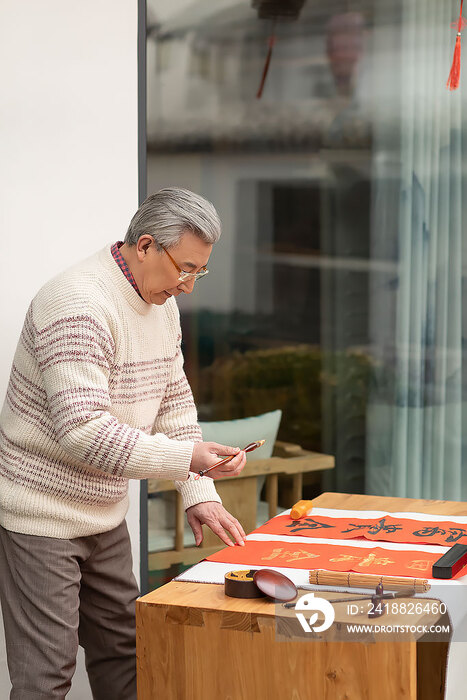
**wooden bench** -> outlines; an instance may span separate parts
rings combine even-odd
[[[334,456],[308,451],[297,445],[277,441],[274,447],[273,456],[267,459],[249,459],[240,476],[216,480],[216,489],[222,499],[224,507],[238,519],[247,533],[256,529],[258,497],[257,481],[259,477],[266,476],[266,498],[268,505],[268,518],[276,516],[278,505],[279,476],[284,475],[291,478],[291,488],[290,495],[291,505],[302,498],[303,478],[304,474],[314,474],[319,478],[323,471],[334,468]],[[149,552],[149,570],[164,570],[174,564],[191,565],[221,548],[225,545],[204,525],[204,537],[201,546],[184,547],[185,514],[181,495],[176,491],[174,547],[170,550]],[[175,491],[175,487],[172,481],[149,479],[148,484],[148,494]]]

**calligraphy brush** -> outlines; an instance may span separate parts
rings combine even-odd
[[[334,599],[327,600],[330,603],[341,603],[356,602],[366,600],[372,600],[373,598],[382,599],[390,599],[408,597],[412,597],[415,595],[415,591],[412,587],[407,589],[395,592],[377,593],[370,595],[365,595],[357,597]],[[296,588],[308,590],[316,590],[315,587],[302,586],[298,585]],[[291,603],[285,603],[282,605],[286,608],[291,608],[295,607],[295,602]]]
[[[228,462],[233,459],[237,455],[231,455],[221,460],[207,469],[200,471],[195,477],[195,479],[198,479],[206,474],[212,470]],[[265,443],[265,439],[261,439],[263,440],[255,441],[247,445],[243,450],[245,452],[250,452],[260,447]]]
[[[413,597],[415,593],[414,589],[408,589],[395,592],[389,592],[378,594],[373,594],[372,596],[356,597],[344,599],[334,599],[327,601],[331,603],[350,602],[355,602],[361,600],[373,599],[371,598],[376,597],[379,599],[390,599],[408,597]]]

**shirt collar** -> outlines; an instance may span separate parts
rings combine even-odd
[[[130,270],[120,251],[120,247],[123,245],[123,241],[118,241],[111,246],[111,253],[114,259],[120,268],[126,278],[141,298],[143,298],[139,290],[133,275]]]

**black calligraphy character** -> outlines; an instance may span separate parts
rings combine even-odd
[[[289,528],[291,533],[295,533],[300,532],[303,530],[307,531],[311,530],[332,528],[336,526],[328,524],[315,520],[312,518],[306,517],[306,518],[287,524],[286,527]]]
[[[354,530],[358,530],[367,529],[369,535],[376,535],[380,532],[383,531],[390,534],[402,529],[402,525],[398,524],[386,524],[385,518],[381,518],[377,523],[362,523],[364,524],[349,523],[348,529],[341,531],[344,533],[350,532]]]
[[[421,529],[413,532],[413,535],[419,537],[431,537],[437,534],[444,535],[446,534],[446,531],[442,529],[437,526],[426,526]]]
[[[446,538],[446,542],[456,542],[463,537],[467,535],[467,530],[463,528],[459,527],[460,528],[449,528],[450,535]]]
[[[386,519],[382,517],[378,522],[371,526],[369,530],[368,529],[368,534],[373,535],[377,535],[381,531],[385,532],[388,534],[396,532],[398,530],[402,529],[402,525],[398,524],[386,524]]]
[[[357,530],[366,529],[371,527],[372,526],[368,523],[359,524],[353,523],[349,523],[347,529],[343,530],[342,529],[342,533],[353,532],[351,531]]]

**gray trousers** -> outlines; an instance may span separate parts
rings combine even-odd
[[[135,601],[139,591],[132,570],[132,560],[128,530],[124,522],[114,530],[96,535],[67,540],[19,534],[0,528],[0,593],[6,640],[7,658],[12,686],[11,700],[41,700],[64,699],[70,688],[79,644],[84,648],[86,666],[94,700],[136,700]]]

